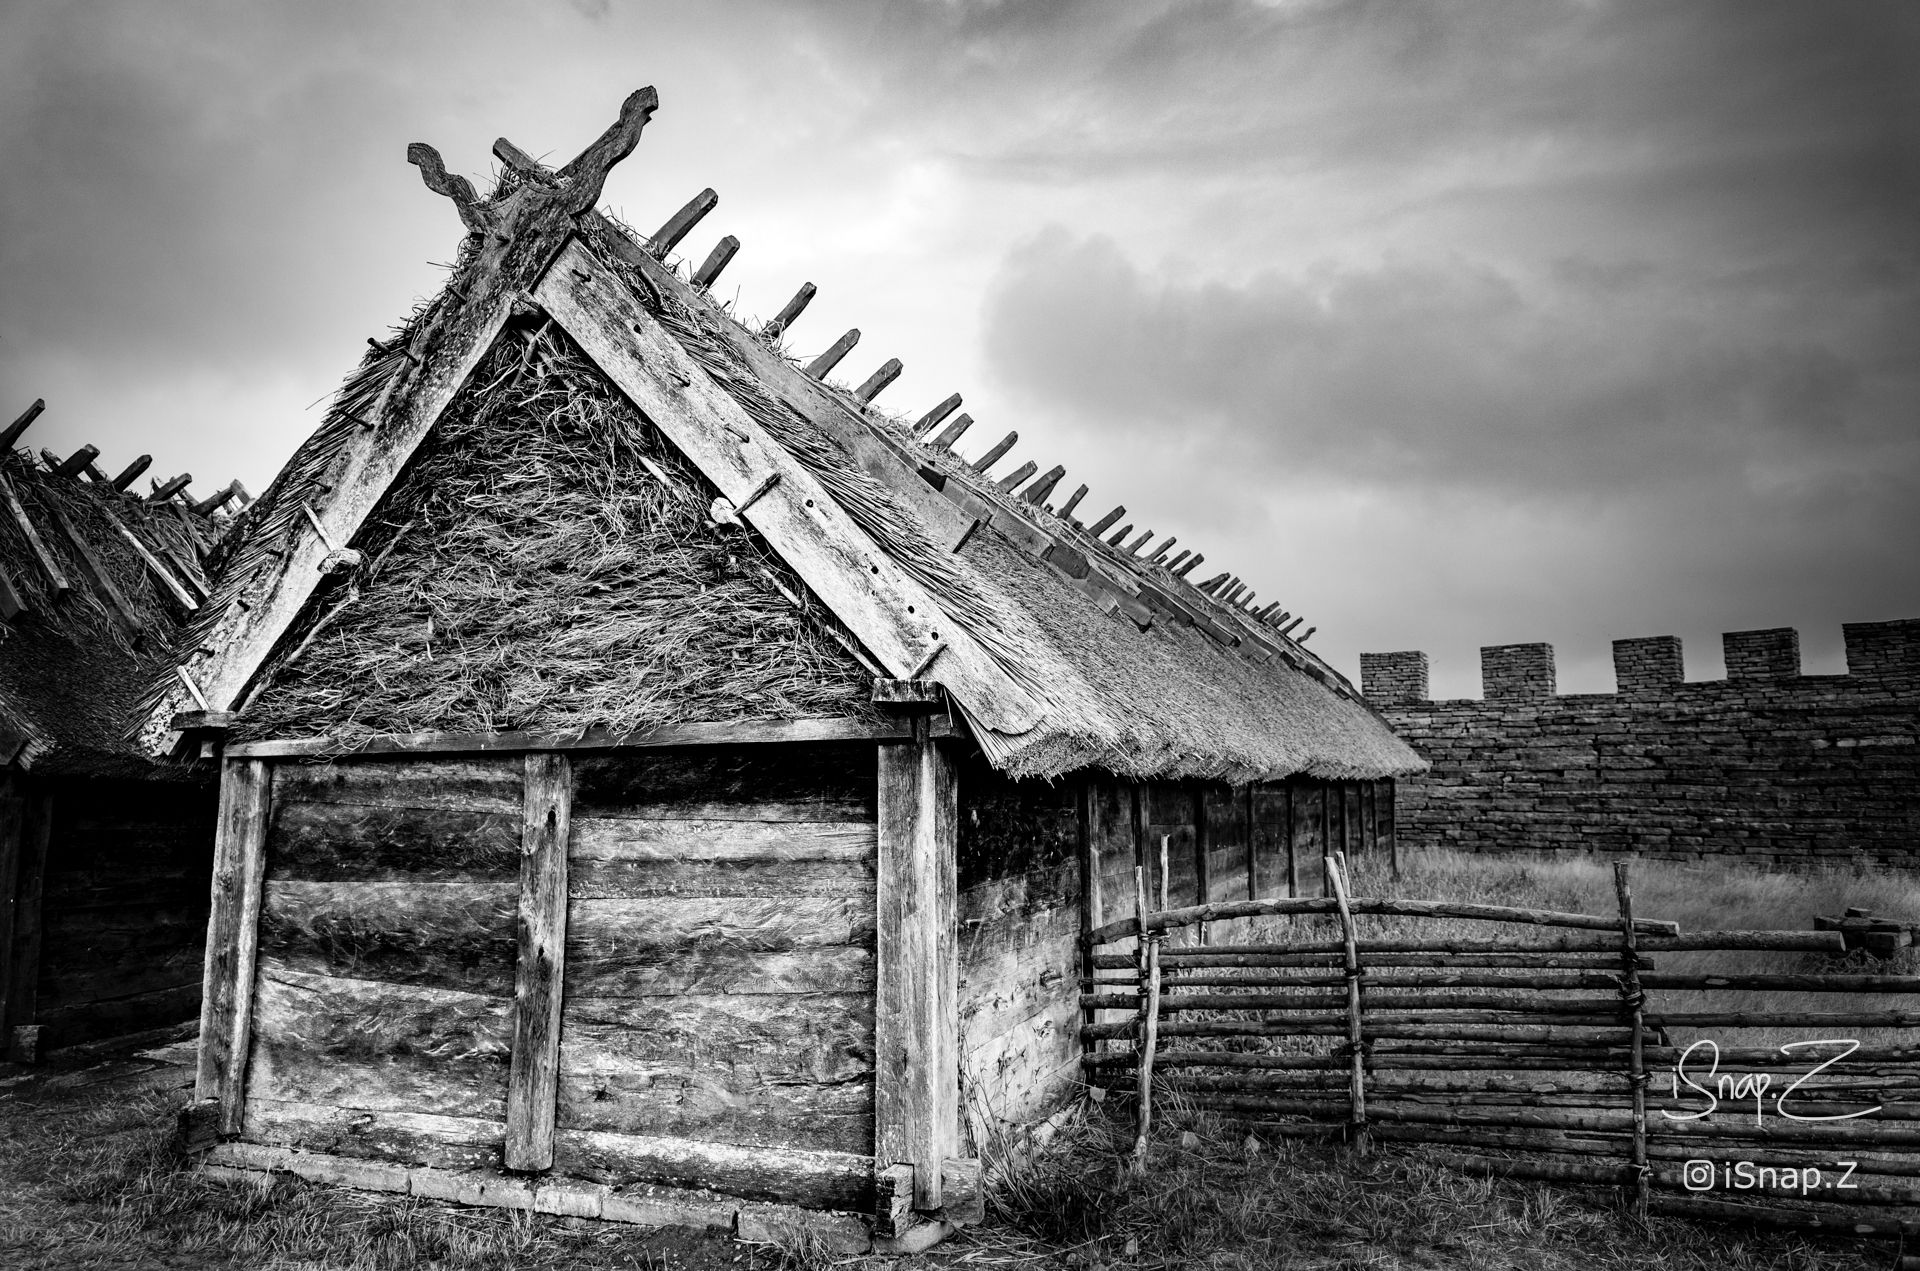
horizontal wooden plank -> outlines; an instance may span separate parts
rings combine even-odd
[[[744,994],[633,998],[568,998],[563,1011],[562,1071],[574,1074],[627,1073],[665,1064],[685,1070],[730,1069],[759,1074],[767,1080],[829,1082],[849,1080],[873,1071],[873,1009],[871,992],[839,994]]]
[[[316,803],[275,799],[266,841],[268,878],[308,880],[457,879],[515,881],[518,873],[519,813],[340,802]]]
[[[196,977],[190,982],[167,988],[94,1001],[43,1005],[36,1013],[36,1022],[42,1029],[41,1048],[45,1050],[189,1021],[198,1016],[202,991],[201,980]]]
[[[870,1155],[737,1146],[661,1136],[639,1136],[597,1131],[561,1129],[556,1135],[555,1172],[610,1184],[648,1182],[677,1187],[707,1188],[740,1197],[797,1204],[809,1208],[866,1212],[871,1208],[873,1163]]]
[[[582,998],[652,996],[674,994],[763,994],[872,993],[876,981],[873,951],[846,945],[777,952],[742,950],[720,947],[657,951],[645,956],[622,957],[616,948],[603,958],[570,958],[567,970],[567,991]]]
[[[256,985],[254,1032],[279,1044],[304,1047],[321,1054],[360,1057],[411,1054],[453,1060],[506,1061],[510,1043],[510,999],[417,985],[404,985],[303,973],[268,958],[261,958]]]
[[[370,1055],[317,1050],[304,1044],[263,1037],[256,1029],[249,1057],[248,1088],[250,1097],[350,1110],[419,1113],[498,1120],[504,1118],[508,1065],[503,1058],[487,1055],[451,1057],[415,1051]]]
[[[203,965],[203,951],[198,940],[135,958],[112,961],[96,958],[79,961],[47,955],[52,950],[42,947],[43,962],[37,997],[40,1009],[100,1001],[177,988],[200,982]]]
[[[602,962],[660,952],[718,947],[767,952],[838,945],[872,946],[876,918],[872,901],[834,897],[802,897],[783,900],[762,898],[582,899],[569,904],[567,961],[570,971],[579,962]]]
[[[574,806],[576,818],[638,816],[672,819],[834,821],[872,821],[876,770],[873,743],[826,743],[810,745],[685,748],[576,756]],[[698,810],[705,805],[717,810],[704,818]]]
[[[276,758],[392,755],[403,754],[521,754],[531,751],[566,751],[880,740],[911,736],[910,722],[884,719],[827,718],[771,721],[698,721],[632,732],[595,728],[579,732],[425,732],[383,735],[345,743],[329,738],[266,740],[230,744],[226,753],[235,757]]]
[[[274,780],[275,803],[347,803],[396,807],[445,808],[472,811],[520,813],[524,765],[515,757],[353,761],[276,764]]]
[[[660,1135],[744,1146],[870,1153],[873,1145],[873,1085],[871,1077],[837,1084],[752,1084],[736,1080],[737,1070],[662,1067],[621,1073],[561,1074],[557,1123],[566,1128],[644,1135]]]
[[[250,1097],[245,1106],[243,1137],[252,1143],[396,1163],[457,1169],[500,1168],[505,1122],[411,1112],[349,1109]]]
[[[874,866],[869,862],[698,861],[616,861],[596,860],[575,863],[569,874],[569,894],[576,899],[671,897],[701,898],[736,897],[768,898],[828,897],[865,898],[870,904],[875,893]]]
[[[259,951],[285,970],[406,985],[422,985],[511,997],[514,975],[517,886],[513,881],[483,883],[430,881],[324,882],[269,879],[259,929]]]
[[[872,820],[861,821],[857,815],[849,820],[787,823],[742,816],[714,820],[617,817],[580,817],[573,820],[568,859],[575,863],[591,860],[622,861],[831,862],[872,864],[876,850],[878,832]]]

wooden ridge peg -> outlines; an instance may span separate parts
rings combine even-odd
[[[651,85],[634,91],[623,102],[617,120],[573,160],[560,170],[559,175],[572,181],[568,199],[568,210],[575,214],[590,210],[598,199],[609,171],[635,150],[642,131],[659,105],[657,92]]]
[[[1021,497],[1031,504],[1038,506],[1049,496],[1066,474],[1062,465],[1055,465],[1042,475],[1022,492]]]
[[[705,188],[671,217],[649,238],[650,249],[656,259],[664,258],[717,204],[717,193],[711,188]]]
[[[71,478],[76,477],[94,462],[100,453],[98,447],[86,443],[65,459],[56,463],[52,468],[52,476]]]
[[[1196,553],[1186,564],[1175,571],[1175,576],[1184,579],[1201,563],[1205,560],[1204,554]]]
[[[1140,548],[1153,536],[1153,531],[1149,529],[1141,532],[1124,550],[1130,555],[1137,555]]]
[[[1019,435],[1017,431],[1011,431],[984,454],[970,465],[973,471],[984,474],[993,464],[1006,455],[1016,443]]]
[[[891,358],[884,363],[854,390],[854,396],[863,403],[869,403],[902,373],[903,365],[899,359]]]
[[[1281,631],[1282,636],[1290,636],[1293,630],[1301,625],[1304,620],[1304,617],[1296,617],[1290,624]]]
[[[102,484],[108,483],[109,478],[103,469],[93,462],[88,462],[83,470],[89,481],[93,483]]]
[[[1302,635],[1297,638],[1296,643],[1304,645],[1317,630],[1317,627],[1309,627]]]
[[[225,504],[235,498],[238,492],[233,483],[204,499],[194,503],[191,510],[199,515],[208,516],[222,508]]]
[[[1037,471],[1037,464],[1030,460],[1023,462],[1009,474],[996,482],[997,488],[1004,493],[1010,493]]]
[[[846,332],[804,369],[804,374],[816,380],[824,378],[852,349],[860,340],[860,331],[856,328]]]
[[[740,242],[736,236],[728,235],[721,238],[698,268],[692,273],[690,281],[696,288],[709,288],[731,260],[740,247]]]
[[[147,501],[153,503],[163,503],[187,488],[193,479],[191,473],[183,473],[163,483],[156,483],[152,491],[147,497]]]
[[[1063,519],[1070,518],[1075,509],[1088,493],[1088,486],[1081,483],[1067,500],[1060,510],[1059,514]]]
[[[1133,527],[1131,522],[1123,525],[1106,540],[1108,545],[1118,547],[1132,531]]]
[[[20,437],[45,409],[45,399],[37,399],[0,434],[0,452],[10,449],[15,445]]]
[[[1165,564],[1169,570],[1174,570],[1191,554],[1189,550],[1184,549]]]
[[[916,436],[925,436],[962,405],[962,396],[958,393],[954,393],[931,409],[918,420],[913,427],[913,431]]]
[[[952,446],[971,426],[973,422],[971,415],[963,413],[946,426],[928,445],[930,449],[941,451],[950,450]]]
[[[1150,554],[1149,563],[1156,564],[1163,560],[1172,547],[1177,541],[1177,536],[1170,535]]]
[[[799,318],[817,293],[816,285],[810,282],[804,282],[787,304],[762,329],[761,334],[770,339],[779,338],[791,324]]]
[[[1212,595],[1216,590],[1227,582],[1231,575],[1227,573],[1221,573],[1201,583],[1196,585],[1196,589],[1205,594]]]
[[[1091,525],[1087,527],[1087,533],[1096,538],[1118,523],[1125,514],[1126,510],[1123,504],[1116,507]]]

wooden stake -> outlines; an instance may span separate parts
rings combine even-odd
[[[869,403],[901,374],[904,366],[898,358],[892,358],[881,365],[870,377],[854,390],[854,396],[863,403]]]
[[[860,331],[856,328],[846,332],[803,370],[809,378],[821,379],[837,365],[857,343],[860,337]]]
[[[1133,527],[1131,523],[1126,523],[1105,541],[1110,545],[1118,547],[1132,531]]]
[[[940,451],[950,450],[951,446],[962,436],[973,423],[972,416],[963,413],[946,426],[928,445],[930,449]]]
[[[1064,519],[1070,518],[1075,509],[1088,492],[1088,487],[1081,483],[1060,510],[1059,515]]]
[[[962,399],[960,393],[954,393],[931,409],[918,420],[913,427],[913,431],[916,436],[924,437],[961,405]]]
[[[1191,553],[1188,549],[1184,549],[1166,563],[1169,570],[1175,570]]]
[[[717,204],[717,194],[712,188],[703,190],[664,223],[650,238],[651,253],[657,258],[664,258]]]
[[[1195,554],[1184,566],[1175,571],[1175,577],[1184,578],[1194,570],[1205,559],[1204,554]]]
[[[1364,1157],[1369,1151],[1366,1098],[1364,1080],[1364,1046],[1362,1022],[1361,981],[1362,972],[1358,957],[1356,929],[1348,895],[1344,858],[1342,853],[1337,859],[1333,854],[1322,859],[1337,902],[1342,926],[1347,987],[1348,1038],[1350,1050],[1350,1120],[1355,1148]]]
[[[52,475],[65,478],[74,478],[84,471],[99,455],[98,447],[88,444],[82,446],[71,455],[52,467]]]
[[[1023,462],[1009,474],[996,482],[997,488],[1004,493],[1010,493],[1037,471],[1037,464],[1030,460]]]
[[[10,450],[18,441],[20,437],[45,409],[44,399],[37,399],[0,434],[0,453]]]
[[[1127,509],[1122,505],[1116,507],[1087,528],[1087,532],[1092,536],[1097,538],[1121,520]]]
[[[237,1136],[243,1128],[245,1071],[248,1056],[263,875],[263,847],[271,798],[271,770],[265,760],[229,759],[223,765],[212,877],[195,1100],[218,1102],[220,1132]]]
[[[1162,936],[1158,933],[1147,933],[1138,942],[1137,953],[1144,992],[1140,1000],[1139,1014],[1140,1038],[1136,1084],[1137,1130],[1132,1157],[1132,1167],[1137,1173],[1145,1170],[1151,1119],[1151,1101],[1154,1057],[1156,1049],[1160,982],[1159,953]],[[1145,871],[1136,865],[1136,914],[1144,931],[1147,910]],[[1161,877],[1164,888],[1165,871],[1163,862]]]
[[[691,277],[691,284],[698,288],[710,288],[741,246],[736,236],[728,235],[720,239]]]
[[[1177,541],[1177,536],[1169,535],[1163,542],[1156,547],[1149,557],[1149,564],[1157,564],[1163,559]]]
[[[507,1090],[504,1162],[508,1169],[530,1171],[550,1169],[553,1157],[564,974],[571,788],[570,760],[564,753],[526,754],[517,928],[518,944],[513,1015],[513,1041]]]
[[[1015,445],[1019,435],[1017,431],[1011,431],[997,443],[970,465],[973,471],[983,474]]]
[[[1629,862],[1619,861],[1614,864],[1615,889],[1621,917],[1622,947],[1622,1007],[1631,1032],[1629,1077],[1633,1103],[1633,1129],[1630,1165],[1633,1173],[1631,1198],[1636,1217],[1644,1223],[1646,1217],[1651,1170],[1648,1165],[1646,1099],[1648,1077],[1644,1062],[1644,993],[1640,987]]]
[[[1040,506],[1056,487],[1065,474],[1064,466],[1055,465],[1024,490],[1019,497],[1036,506]]]
[[[9,480],[0,473],[0,494],[40,564],[49,577],[56,602],[64,597],[72,590],[70,581],[48,549]]]
[[[150,467],[152,460],[151,455],[140,455],[109,483],[114,490],[124,492],[133,481]]]
[[[761,334],[769,338],[779,338],[786,330],[804,311],[817,292],[815,285],[806,281],[781,310],[762,330]]]
[[[1149,529],[1141,532],[1137,538],[1124,549],[1128,555],[1136,555],[1141,547],[1152,538],[1153,531]]]

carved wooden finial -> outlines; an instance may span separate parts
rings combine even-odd
[[[466,177],[448,173],[441,155],[432,145],[416,141],[407,147],[407,161],[419,168],[425,185],[432,191],[450,199],[454,203],[462,221],[470,233],[483,233],[490,227],[491,219],[480,202],[473,186]]]
[[[591,208],[598,198],[609,170],[633,152],[642,131],[659,104],[656,90],[650,86],[634,91],[622,104],[619,119],[577,157],[562,169],[560,175],[573,181],[568,203],[570,212],[578,213]]]

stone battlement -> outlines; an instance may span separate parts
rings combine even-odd
[[[1638,696],[1667,693],[1682,685],[1725,683],[1756,684],[1811,679],[1827,684],[1839,678],[1858,680],[1863,688],[1920,691],[1920,618],[1842,625],[1848,668],[1846,677],[1801,677],[1799,632],[1791,627],[1723,633],[1722,640],[1726,681],[1686,681],[1681,640],[1673,635],[1614,640],[1613,658],[1618,694]],[[1546,642],[1482,647],[1481,662],[1484,700],[1491,702],[1538,702],[1557,696],[1554,647]],[[1430,661],[1423,651],[1361,654],[1361,691],[1378,706],[1429,700]]]
[[[1492,646],[1481,649],[1483,698],[1433,701],[1425,652],[1362,654],[1362,690],[1403,737],[1434,765],[1430,773],[1398,783],[1397,812],[1401,847],[1442,846],[1468,851],[1614,851],[1687,860],[1729,853],[1788,865],[1874,861],[1920,868],[1920,619],[1844,625],[1848,671],[1841,675],[1801,675],[1798,632],[1788,627],[1724,634],[1725,679],[1687,681],[1680,639],[1665,635],[1614,641],[1616,692],[1560,695],[1549,643]]]

